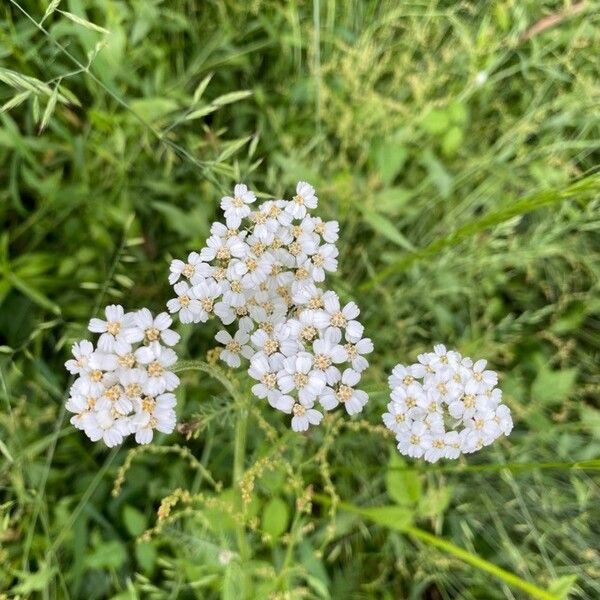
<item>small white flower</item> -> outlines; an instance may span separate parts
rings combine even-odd
[[[194,277],[199,276],[204,278],[212,275],[213,268],[202,260],[199,253],[195,252],[192,252],[188,255],[187,262],[177,259],[173,260],[170,265],[169,283],[172,285],[176,283],[182,276],[191,281]]]
[[[283,368],[283,363],[284,357],[279,354],[275,354],[268,356],[260,351],[251,357],[248,373],[251,377],[259,382],[252,387],[252,393],[260,399],[267,398],[272,407],[280,403],[282,392],[278,388],[278,374]]]
[[[296,355],[288,357],[283,361],[283,368],[278,372],[277,377],[279,388],[284,394],[288,394],[293,390],[297,390],[300,403],[312,403],[315,399],[323,390],[326,384],[326,378],[324,373],[313,368],[313,359],[312,355],[306,352],[301,352]]]
[[[243,330],[238,330],[233,337],[226,330],[221,330],[216,334],[215,339],[225,346],[219,356],[230,368],[238,368],[241,364],[241,357],[249,359],[253,356],[254,351],[248,343],[250,339],[249,334]]]
[[[349,340],[357,340],[361,338],[364,330],[364,328],[356,319],[360,313],[358,306],[354,302],[350,302],[342,308],[340,304],[339,298],[335,292],[327,292],[323,295],[324,307],[324,312],[327,316],[327,326],[333,327],[346,330],[346,335]]]
[[[228,228],[236,229],[240,226],[242,219],[250,215],[251,210],[249,205],[255,202],[256,198],[255,194],[248,190],[247,186],[243,184],[237,184],[234,188],[234,197],[226,196],[221,199],[221,208],[224,212]]]
[[[431,446],[431,435],[423,422],[418,421],[413,423],[409,431],[406,435],[401,435],[397,445],[401,453],[409,457],[418,458],[422,457]]]
[[[135,439],[138,444],[147,444],[151,442],[153,438],[153,431],[155,430],[168,434],[174,430],[176,422],[176,417],[174,409],[176,402],[174,394],[170,393],[163,393],[155,398],[151,396],[146,396],[139,401],[137,411],[133,418],[133,422],[135,427]]]
[[[215,299],[221,296],[221,290],[218,284],[213,279],[207,279],[191,288],[193,295],[197,300],[199,304],[199,310],[193,315],[201,322],[206,322],[215,309]]]
[[[89,331],[96,333],[101,333],[98,343],[98,348],[103,352],[126,351],[131,347],[131,343],[135,341],[135,334],[132,334],[131,326],[132,314],[125,314],[123,307],[119,305],[110,305],[105,308],[106,321],[96,318],[91,319],[88,326]]]
[[[148,343],[159,341],[169,346],[173,346],[178,343],[180,338],[179,334],[169,328],[172,323],[172,318],[165,312],[160,313],[155,318],[147,308],[143,308],[133,314],[133,319],[132,336],[135,336],[135,341],[144,341]]]
[[[318,425],[321,421],[323,417],[322,413],[312,408],[312,405],[306,406],[300,403],[295,403],[293,407],[292,429],[297,432],[307,431],[310,425]]]
[[[344,347],[346,351],[347,358],[351,363],[352,369],[360,373],[364,371],[369,366],[369,362],[363,355],[371,353],[374,349],[373,343],[370,338],[362,338],[354,343],[350,341],[347,342]]]
[[[497,375],[494,371],[489,370],[485,370],[485,368],[487,361],[483,359],[479,360],[473,365],[471,378],[466,382],[465,391],[468,394],[482,394],[496,385],[498,380]]]
[[[136,360],[142,365],[146,366],[147,378],[142,391],[149,396],[156,396],[166,391],[173,391],[179,384],[179,377],[167,369],[176,363],[177,357],[175,353],[172,349],[163,347],[157,342],[153,342],[148,346],[139,348],[135,353]]]
[[[72,352],[74,359],[67,360],[65,364],[66,369],[72,374],[80,374],[87,371],[90,358],[94,351],[94,347],[92,343],[87,340],[83,340],[72,345]]]
[[[403,407],[399,404],[393,401],[390,401],[387,406],[388,411],[382,415],[382,419],[387,428],[396,434],[409,430],[412,423],[412,419],[407,414]]]
[[[193,323],[198,317],[201,311],[201,306],[199,300],[194,295],[192,288],[185,282],[179,282],[174,285],[174,290],[177,295],[175,299],[170,299],[167,303],[167,307],[170,313],[179,313],[179,318],[182,323]]]
[[[326,410],[330,410],[340,403],[344,405],[346,412],[350,415],[358,414],[364,407],[368,401],[368,394],[361,390],[354,389],[360,380],[360,374],[350,369],[346,369],[333,387],[326,387],[319,399],[320,403]]]
[[[307,209],[313,209],[317,207],[318,200],[315,194],[314,188],[309,184],[305,182],[298,182],[296,189],[296,194],[290,202],[286,206],[285,210],[296,219],[301,219],[305,217],[307,213]]]
[[[325,331],[322,337],[314,341],[313,346],[313,365],[315,369],[321,371],[325,374],[327,383],[331,385],[339,380],[340,372],[335,366],[344,362],[347,360],[347,353],[345,348],[340,344],[341,338],[341,334],[339,330],[332,328]]]

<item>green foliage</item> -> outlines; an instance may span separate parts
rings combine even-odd
[[[598,538],[600,419],[598,371],[600,295],[598,138],[598,1],[532,35],[523,34],[538,22],[577,3],[544,2],[333,2],[227,1],[213,3],[95,0],[11,0],[0,7],[0,591],[12,598],[404,598],[600,598]],[[364,379],[371,398],[363,419],[377,424],[387,402],[386,375],[395,363],[409,361],[438,341],[484,358],[501,374],[501,387],[517,421],[513,436],[478,454],[433,466],[399,458],[393,444],[356,417],[351,427],[329,420],[305,437],[289,433],[280,415],[250,398],[246,380],[204,360],[216,333],[212,327],[180,328],[185,356],[179,370],[178,431],[139,451],[128,446],[111,452],[92,444],[70,426],[62,405],[70,382],[62,366],[72,345],[101,306],[113,302],[160,311],[168,298],[167,262],[203,245],[221,196],[240,180],[267,196],[288,195],[299,178],[317,186],[320,217],[341,221],[339,271],[332,284],[344,298],[355,300],[376,350]],[[233,430],[241,412],[247,415],[247,430]]]

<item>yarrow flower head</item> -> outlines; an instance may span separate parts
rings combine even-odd
[[[171,347],[179,341],[179,334],[170,329],[173,320],[165,311],[154,317],[147,308],[127,314],[120,305],[110,305],[105,308],[106,320],[95,318],[90,321],[88,330],[100,334],[97,349],[90,340],[83,340],[72,345],[73,358],[65,363],[67,371],[78,376],[71,387],[66,409],[73,414],[70,422],[77,428],[83,430],[92,441],[102,440],[109,448],[121,444],[127,436],[134,435],[137,443],[146,444],[151,441],[155,430],[165,433],[172,433],[176,423],[174,391],[179,384],[179,378],[170,369],[178,357]]]
[[[409,366],[395,365],[389,380],[391,399],[383,416],[383,421],[387,428],[396,434],[398,450],[405,456],[424,459],[429,462],[437,462],[440,458],[454,459],[463,453],[473,453],[490,444],[502,435],[509,435],[513,426],[510,409],[501,403],[502,393],[497,387],[498,377],[494,371],[486,369],[486,361],[482,359],[475,362],[453,350],[447,350],[444,345],[436,345],[432,352],[419,355],[418,362]]]
[[[274,408],[290,415],[292,429],[302,432],[322,421],[324,412],[343,404],[349,416],[361,412],[368,399],[367,394],[357,388],[363,371],[369,366],[366,356],[374,349],[371,340],[362,336],[364,329],[358,320],[360,310],[354,302],[343,303],[335,292],[322,287],[326,274],[337,270],[338,251],[335,245],[338,238],[339,225],[336,221],[324,222],[309,212],[317,207],[318,199],[314,188],[306,182],[299,182],[292,200],[268,200],[255,207],[256,195],[243,184],[237,184],[232,195],[221,199],[224,222],[213,222],[205,247],[188,255],[187,260],[175,260],[171,263],[169,280],[176,295],[166,304],[170,313],[178,315],[182,323],[204,323],[210,318],[218,318],[224,326],[234,325],[235,331],[220,330],[215,338],[221,345],[220,358],[233,369],[247,363],[249,376],[254,380],[253,393]]]

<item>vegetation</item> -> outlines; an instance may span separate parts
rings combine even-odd
[[[600,426],[600,277],[599,76],[599,2],[504,0],[500,2],[277,0],[195,2],[188,0],[6,0],[0,9],[0,399],[0,598],[388,598],[600,598],[599,512]],[[292,433],[281,417],[250,398],[246,376],[203,361],[183,372],[178,397],[179,431],[144,448],[106,450],[70,427],[64,405],[70,379],[63,367],[72,342],[83,336],[87,321],[109,302],[161,311],[169,297],[168,262],[202,246],[223,194],[240,180],[268,196],[290,195],[299,178],[313,183],[321,200],[316,214],[340,220],[340,269],[329,281],[342,298],[355,300],[375,348],[365,380],[371,399],[360,419],[331,418],[305,436]],[[379,423],[387,401],[387,374],[396,362],[410,362],[439,341],[473,357],[486,357],[497,372],[517,426],[512,436],[475,455],[434,465],[402,460]],[[186,359],[205,361],[214,341],[215,327],[179,327]]]

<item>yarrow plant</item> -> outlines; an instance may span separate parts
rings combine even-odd
[[[171,263],[169,280],[176,295],[166,304],[170,312],[178,315],[181,323],[202,323],[215,316],[225,326],[233,326],[235,331],[220,330],[215,337],[222,346],[220,357],[229,367],[236,368],[247,362],[249,376],[255,381],[251,391],[260,399],[265,399],[275,409],[292,415],[291,426],[294,431],[304,431],[323,420],[323,411],[329,411],[342,404],[349,415],[360,413],[368,400],[367,393],[356,388],[368,363],[364,355],[373,351],[372,340],[363,337],[364,328],[357,319],[360,312],[355,303],[342,304],[336,293],[322,286],[327,273],[337,271],[337,246],[339,224],[335,221],[325,222],[309,213],[318,203],[314,188],[306,182],[299,182],[292,200],[267,200],[255,209],[256,195],[243,184],[236,185],[232,196],[226,196],[221,201],[225,222],[213,222],[205,248],[188,255],[187,260],[175,260]]]
[[[72,424],[83,431],[93,441],[103,440],[108,447],[119,446],[128,435],[134,435],[136,442],[143,445],[152,441],[154,429],[168,434],[174,430],[176,419],[174,408],[176,401],[174,391],[179,384],[179,379],[170,369],[178,357],[171,347],[179,341],[180,335],[170,329],[172,319],[165,311],[154,317],[147,308],[127,314],[121,305],[110,305],[105,308],[105,319],[91,318],[88,328],[91,332],[99,334],[96,348],[90,340],[82,340],[72,346],[73,359],[68,360],[65,365],[68,371],[77,376],[71,387],[66,409],[75,415],[70,419]]]
[[[486,370],[486,361],[482,359],[475,362],[453,350],[447,350],[444,345],[435,345],[433,352],[418,355],[418,362],[408,366],[397,364],[388,380],[392,397],[382,418],[386,427],[396,434],[400,453],[409,457],[422,458],[433,463],[442,458],[455,459],[464,453],[473,453],[490,444],[500,436],[510,434],[513,424],[509,408],[501,403],[502,393],[496,386],[498,378],[494,371]]]
[[[374,347],[358,318],[361,311],[353,301],[344,305],[337,294],[324,286],[326,274],[337,270],[338,221],[325,222],[310,213],[319,204],[313,186],[299,181],[293,199],[266,200],[256,207],[257,196],[243,184],[236,184],[232,195],[221,198],[224,222],[213,222],[206,245],[183,260],[172,260],[168,279],[176,295],[167,302],[168,311],[179,316],[180,323],[204,323],[215,317],[225,327],[216,334],[220,359],[231,368],[245,367],[253,382],[252,393],[275,409],[291,416],[291,428],[300,433],[321,422],[324,413],[342,405],[349,416],[361,412],[369,399],[366,392],[357,388]],[[75,343],[66,368],[76,376],[66,407],[74,415],[70,422],[94,441],[102,439],[109,448],[119,444],[131,434],[139,444],[149,444],[155,431],[171,433],[176,425],[174,389],[180,384],[174,366],[178,358],[173,348],[181,336],[171,329],[172,317],[165,311],[154,317],[147,308],[127,314],[119,304],[105,308],[105,319],[92,318],[88,330],[99,335],[96,348],[89,339]],[[383,417],[384,424],[396,434],[400,453],[432,462],[479,450],[512,429],[511,411],[502,402],[496,373],[485,369],[486,360],[473,361],[440,344],[409,367],[397,365],[390,376],[391,400]]]

